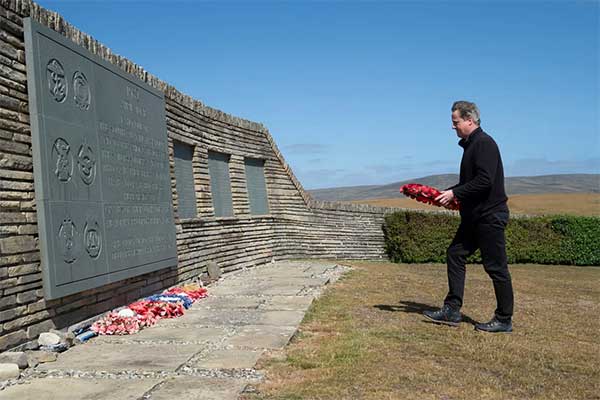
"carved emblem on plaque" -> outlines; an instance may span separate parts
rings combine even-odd
[[[86,185],[91,185],[95,179],[96,171],[96,162],[94,154],[90,146],[84,144],[80,148],[78,154],[78,158],[77,162],[79,171],[81,178]]]
[[[64,72],[64,68],[59,61],[55,59],[51,59],[47,65],[47,76],[48,86],[50,93],[54,100],[58,102],[62,102],[65,100],[67,93],[67,84]]]
[[[65,140],[61,138],[55,139],[52,149],[52,157],[55,162],[55,174],[61,182],[68,182],[71,178],[73,171],[73,161],[69,143]]]
[[[69,218],[65,218],[60,226],[58,235],[59,239],[59,243],[63,258],[66,263],[70,263],[74,262],[77,258],[79,250],[78,241],[78,235],[74,222]]]
[[[73,84],[74,96],[75,104],[82,110],[89,110],[91,101],[91,94],[90,87],[88,83],[87,79],[83,73],[79,71],[76,71],[73,77]]]
[[[85,248],[90,257],[95,258],[99,256],[101,249],[102,244],[100,232],[99,227],[97,221],[92,223],[86,223],[84,231],[84,240]]]

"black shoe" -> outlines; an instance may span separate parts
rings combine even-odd
[[[475,330],[493,333],[499,333],[506,332],[504,333],[512,332],[513,328],[512,327],[512,322],[510,321],[505,322],[501,321],[494,317],[491,321],[484,323],[480,323],[475,325]]]
[[[448,325],[453,326],[458,326],[462,319],[460,311],[453,310],[450,306],[444,305],[440,310],[434,311],[424,311],[423,315],[430,320],[436,323]]]

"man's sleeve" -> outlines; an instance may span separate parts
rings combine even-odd
[[[499,151],[494,141],[490,140],[486,140],[478,143],[478,149],[476,149],[475,164],[475,177],[471,180],[462,185],[457,186],[452,189],[455,196],[459,201],[467,200],[476,197],[490,189],[492,186],[499,160]]]

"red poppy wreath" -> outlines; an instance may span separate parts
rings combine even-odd
[[[404,185],[400,188],[400,192],[407,196],[416,200],[423,203],[434,205],[440,207],[444,207],[448,209],[455,210],[459,210],[459,204],[455,197],[450,203],[444,206],[440,202],[435,200],[441,193],[441,191],[435,188],[415,183],[414,183]]]

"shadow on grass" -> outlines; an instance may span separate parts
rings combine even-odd
[[[402,312],[407,313],[418,314],[422,315],[426,311],[434,311],[439,309],[439,307],[433,306],[426,304],[409,301],[400,301],[398,305],[387,305],[379,304],[373,306],[376,308],[383,311],[396,312]],[[474,320],[467,315],[463,314],[463,318],[462,321],[474,325],[479,322]],[[434,323],[430,321],[424,321],[432,323]]]

